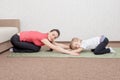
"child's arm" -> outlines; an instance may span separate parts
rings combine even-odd
[[[71,51],[74,52],[79,53],[84,50],[82,49],[84,48],[79,48]]]

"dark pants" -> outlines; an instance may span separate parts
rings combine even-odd
[[[108,38],[105,38],[96,48],[91,51],[95,53],[94,54],[98,55],[103,54],[110,53],[110,49],[108,48],[106,48],[106,47],[109,42]]]
[[[38,52],[39,51],[41,47],[40,46],[36,46],[35,44],[28,42],[24,42],[20,41],[20,39],[18,35],[16,34],[11,38],[11,42],[13,46],[13,52]]]

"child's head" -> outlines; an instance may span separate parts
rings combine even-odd
[[[70,48],[74,50],[75,49],[76,49],[80,48],[80,44],[81,40],[78,38],[72,38],[71,42],[70,43]]]

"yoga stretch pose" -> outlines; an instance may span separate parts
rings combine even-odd
[[[28,53],[33,52],[38,52],[41,48],[44,44],[45,45],[50,48],[52,49],[60,52],[69,54],[74,55],[79,55],[78,53],[71,51],[70,51],[64,48],[69,48],[69,46],[64,44],[56,43],[55,40],[57,38],[60,36],[60,31],[57,29],[53,29],[51,30],[47,33],[43,33],[38,31],[23,31],[12,36],[11,41],[11,42],[13,46],[14,47],[9,50],[12,50],[14,52],[22,52],[20,53],[25,52],[30,52]]]
[[[114,53],[115,51],[110,47],[106,48],[108,47],[106,47],[109,42],[108,38],[102,35],[103,36],[94,37],[86,40],[82,40],[78,38],[74,38],[71,40],[70,47],[73,51],[74,49],[74,52],[80,52],[84,50],[90,50],[96,55],[104,54],[109,53]]]

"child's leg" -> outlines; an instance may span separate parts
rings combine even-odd
[[[11,42],[13,45],[13,52],[38,52],[40,49],[40,47],[33,44],[34,43],[25,42],[21,42],[18,35],[17,34],[15,35],[11,38]]]
[[[106,47],[109,42],[110,41],[106,38],[95,48],[94,53],[94,54],[98,55],[103,54],[110,53],[110,49],[108,48],[106,48]]]

